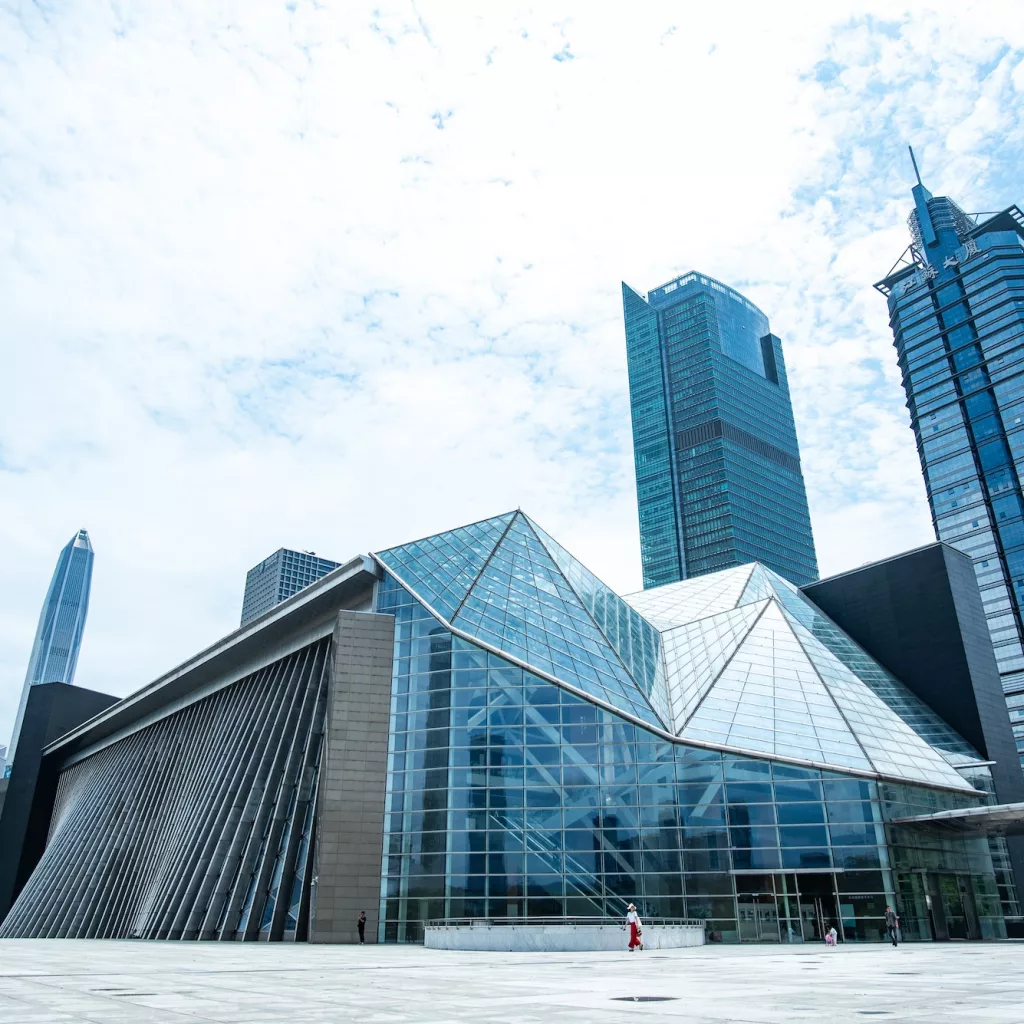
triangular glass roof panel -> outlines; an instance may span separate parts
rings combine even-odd
[[[650,692],[647,697],[665,729],[672,729],[672,712],[669,697],[664,656],[659,652],[655,669],[655,680]]]
[[[651,724],[663,725],[619,658],[526,519],[518,512],[452,621],[453,626],[541,670]]]
[[[764,602],[722,612],[667,631],[662,634],[673,727],[673,732],[681,729],[747,634],[751,626],[763,610]]]
[[[959,749],[959,758],[955,752],[952,758],[926,740],[870,685],[849,667],[813,632],[785,606],[784,611],[805,651],[876,770],[881,774],[927,785],[937,783],[967,789],[972,788],[950,763],[953,758],[964,764],[982,759],[968,744],[942,721],[946,741]],[[876,673],[889,677],[884,689],[894,693],[906,691],[905,687],[864,655]],[[930,719],[935,714],[925,707],[925,719],[934,726]]]
[[[759,563],[755,563],[737,604],[741,606],[750,602],[760,601],[775,595],[774,581],[770,578],[768,570]]]
[[[667,700],[667,695],[654,693],[661,675],[658,671],[661,645],[659,631],[532,520],[526,518],[546,549],[616,652],[635,682],[649,698]]]
[[[906,686],[866,653],[846,634],[795,588],[770,570],[763,569],[783,608],[815,641],[817,646],[837,662],[895,717],[923,744],[939,751],[949,765],[966,764],[983,760],[980,754],[951,726]],[[808,653],[815,657],[809,646]]]
[[[516,513],[510,513],[376,553],[376,557],[399,577],[438,613],[450,620]]]
[[[659,630],[669,629],[716,613],[734,608],[739,604],[754,567],[753,562],[719,572],[684,580],[625,596],[624,600]]]
[[[803,650],[790,625],[775,600],[762,604],[759,616],[681,732],[681,737],[731,746],[765,754],[810,760],[818,763],[871,771],[873,767]]]

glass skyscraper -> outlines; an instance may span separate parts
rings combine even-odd
[[[87,614],[94,555],[87,531],[82,528],[61,551],[40,616],[7,759],[13,762],[30,687],[35,684],[54,682],[73,683]]]
[[[876,287],[885,295],[937,538],[972,556],[1020,754],[1024,762],[1024,633],[1021,610],[1024,599],[1024,506],[1020,482],[1024,469],[1024,214],[1016,205],[996,213],[968,215],[948,197],[934,197],[919,179],[912,191],[914,206],[909,218],[911,244],[891,271]]]
[[[767,316],[738,292],[705,275],[693,271],[649,292],[645,298],[623,283],[623,296],[644,586],[650,588],[757,560],[798,585],[816,580],[818,571],[781,342],[770,331]]]

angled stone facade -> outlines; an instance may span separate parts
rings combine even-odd
[[[327,727],[317,819],[314,911],[310,931],[311,942],[358,942],[356,920],[360,910],[367,912],[366,941],[376,942],[385,808],[385,792],[394,636],[394,616],[344,611],[339,614],[332,641],[332,664],[327,714]]]

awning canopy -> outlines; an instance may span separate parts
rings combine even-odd
[[[896,819],[891,823],[942,836],[971,836],[980,837],[1024,835],[1024,802],[1020,802],[937,812],[933,814]]]

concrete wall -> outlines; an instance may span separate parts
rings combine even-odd
[[[394,633],[394,616],[381,614],[341,611],[333,635],[333,656],[327,706],[327,722],[319,788],[315,878],[310,921],[309,941],[350,943],[359,941],[355,920],[362,909],[367,913],[366,942],[376,942],[378,927]]]
[[[524,951],[547,952],[574,951],[626,951],[630,934],[619,925],[537,924],[511,924],[493,925],[482,921],[471,925],[426,927],[424,933],[424,945],[428,948],[456,950]],[[654,925],[644,924],[642,936],[645,951],[704,945],[704,925]]]

